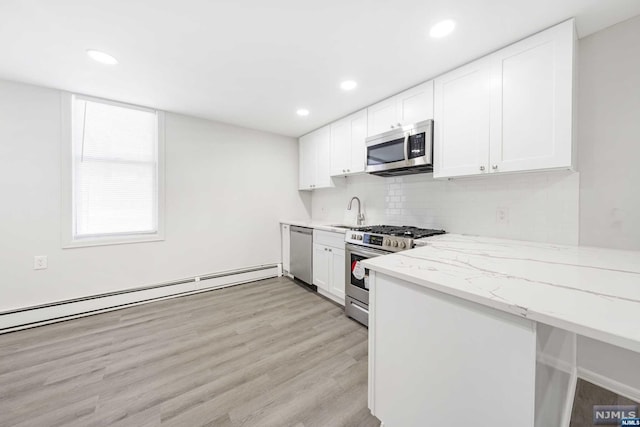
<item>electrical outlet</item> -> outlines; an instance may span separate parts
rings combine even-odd
[[[499,224],[509,224],[509,212],[508,208],[500,207],[499,206],[496,210],[496,223]]]
[[[34,270],[38,270],[47,269],[48,263],[47,256],[35,256],[34,259]]]

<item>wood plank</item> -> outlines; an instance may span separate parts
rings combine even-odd
[[[0,426],[64,425],[88,427],[107,426],[300,426],[379,426],[379,421],[367,410],[367,329],[345,317],[341,308],[285,278],[277,278],[153,303],[16,332],[0,335]]]

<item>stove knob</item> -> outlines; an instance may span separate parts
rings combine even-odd
[[[398,247],[398,242],[397,241],[393,241],[393,247]]]
[[[354,234],[352,234],[351,237],[351,239],[356,239],[356,235]]]
[[[384,240],[384,245],[386,246],[390,246],[391,244],[392,243],[388,240]]]
[[[406,249],[406,243],[404,242],[400,242],[400,248],[404,249],[405,247]]]
[[[358,235],[357,238],[357,240],[363,240],[363,236],[362,235]]]

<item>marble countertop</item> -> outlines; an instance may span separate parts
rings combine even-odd
[[[478,303],[634,351],[640,353],[640,251],[628,251],[589,247],[569,246],[447,234],[429,238],[427,246],[389,255],[364,260],[366,268],[422,286]]]
[[[335,232],[344,234],[347,229],[346,227],[357,227],[356,225],[352,225],[344,224],[344,227],[335,227],[338,225],[343,225],[336,222],[322,222],[307,220],[284,220],[279,222],[282,224],[286,224],[299,226],[317,229],[325,231]]]

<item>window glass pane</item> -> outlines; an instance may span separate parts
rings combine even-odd
[[[74,227],[76,237],[83,237],[119,234],[149,233],[157,231],[157,156],[156,113],[80,99],[76,99],[74,107],[73,144],[74,170]]]
[[[79,143],[80,155],[86,158],[93,158],[138,161],[155,161],[156,141],[155,134],[156,113],[89,101],[81,100],[77,101],[75,112],[77,123],[76,135]]]

